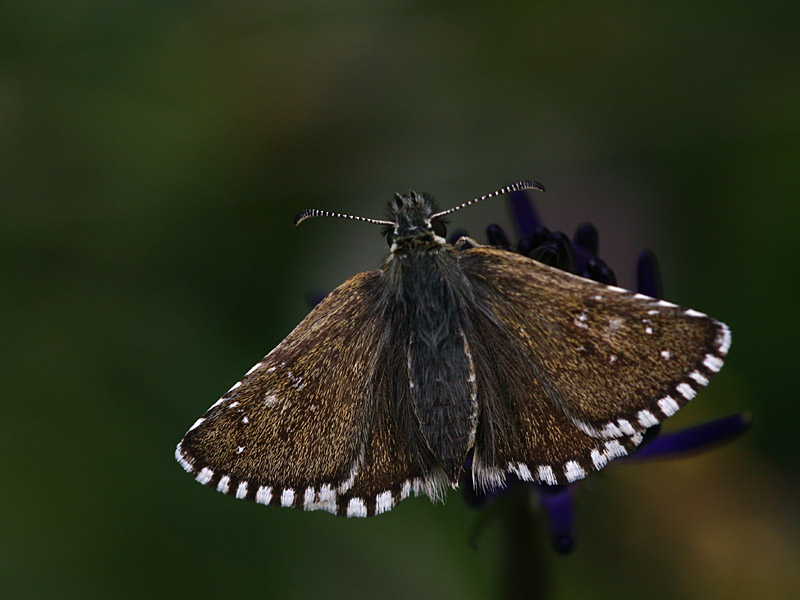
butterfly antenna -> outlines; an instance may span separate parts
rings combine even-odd
[[[460,205],[444,211],[432,215],[431,219],[433,219],[444,216],[481,201],[511,192],[527,190],[545,191],[544,185],[536,181],[530,180],[523,180],[490,193],[473,199]]]
[[[382,225],[395,226],[393,222],[343,214],[323,210],[313,209],[305,209],[296,215],[293,222],[294,227],[298,225],[303,221],[309,218],[323,216],[349,219]]]

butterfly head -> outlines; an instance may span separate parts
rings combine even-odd
[[[410,243],[421,243],[444,244],[446,232],[446,220],[436,217],[437,208],[434,201],[428,194],[409,191],[409,194],[396,194],[394,199],[388,203],[391,216],[392,225],[386,225],[383,232],[393,252]]]

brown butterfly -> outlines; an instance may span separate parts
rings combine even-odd
[[[265,504],[326,511],[345,516],[369,516],[385,512],[413,493],[441,500],[448,486],[456,487],[467,451],[473,449],[472,479],[479,490],[503,485],[508,472],[528,481],[556,485],[576,481],[637,447],[646,429],[671,416],[719,371],[732,341],[728,327],[702,313],[557,270],[513,252],[481,245],[464,236],[452,246],[445,241],[445,216],[478,201],[519,189],[545,190],[538,182],[524,181],[439,213],[431,197],[411,191],[389,202],[390,222],[312,210],[301,211],[294,224],[314,216],[335,216],[382,224],[391,249],[382,269],[357,274],[334,290],[273,350],[194,423],[176,449],[176,459],[196,480],[221,492]]]

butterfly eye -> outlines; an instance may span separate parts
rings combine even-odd
[[[433,220],[431,223],[434,233],[438,236],[443,238],[446,237],[446,226],[444,221],[438,220]]]

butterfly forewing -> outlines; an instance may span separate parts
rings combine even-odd
[[[412,419],[407,370],[405,342],[398,342],[398,328],[386,327],[379,307],[384,283],[383,271],[371,271],[353,277],[328,295],[286,338],[198,420],[178,446],[175,457],[197,480],[222,492],[266,504],[318,509],[348,516],[366,516],[390,510],[402,498],[422,492],[437,498],[446,479],[409,423]]]
[[[473,458],[473,481],[479,490],[503,485],[509,472],[524,480],[553,485],[570,483],[602,467],[612,459],[627,454],[642,441],[641,433],[613,440],[600,440],[581,431],[551,399],[552,385],[546,374],[533,367],[530,349],[520,335],[512,335],[508,325],[502,319],[503,311],[495,307],[489,311],[475,311],[472,318],[476,326],[470,330],[469,339],[476,366],[477,390],[480,411]]]
[[[505,336],[520,348],[520,356],[514,359],[508,375],[542,386],[541,394],[584,432],[598,438],[617,438],[633,435],[669,417],[696,394],[720,368],[731,341],[728,327],[700,313],[618,288],[597,283],[550,267],[516,254],[481,246],[461,253],[461,267],[472,279],[477,293],[501,326]]]
[[[369,322],[376,317],[373,308],[380,270],[357,275],[335,290],[307,316],[289,336],[214,405],[187,433],[177,449],[179,462],[202,482],[228,493],[270,504],[299,505],[336,511],[335,492],[352,484],[352,477],[363,454],[372,404],[372,386],[382,329]]]

